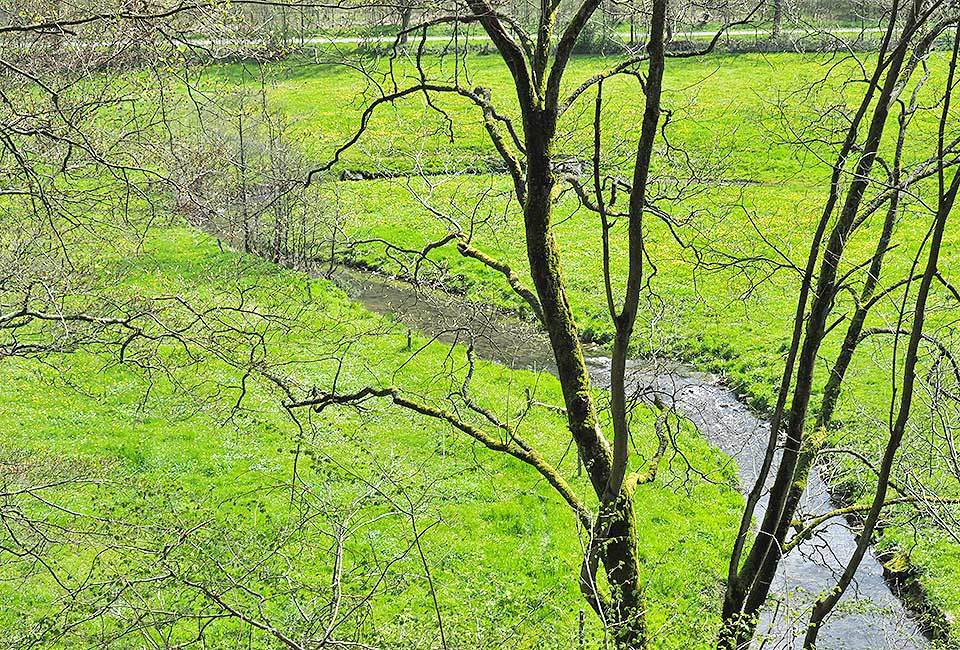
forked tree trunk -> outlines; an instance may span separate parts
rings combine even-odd
[[[834,308],[841,259],[857,222],[856,218],[866,190],[905,58],[908,52],[909,32],[916,27],[918,5],[915,0],[908,15],[904,32],[888,59],[877,66],[856,118],[849,127],[843,153],[836,164],[832,191],[821,224],[832,215],[839,188],[837,181],[846,164],[846,154],[857,137],[858,124],[872,106],[868,132],[854,170],[853,179],[847,187],[845,200],[831,231],[828,243],[819,261],[819,272],[809,312],[801,322],[805,324],[786,430],[786,438],[775,480],[769,492],[769,504],[746,560],[727,589],[723,612],[724,628],[719,644],[723,649],[746,648],[753,637],[761,607],[769,594],[773,578],[783,554],[782,549],[807,479],[821,429],[811,435],[806,426],[806,416],[810,403],[818,351],[827,331],[827,321]],[[818,256],[818,243],[811,250],[811,262]],[[872,103],[873,92],[879,95],[877,103]],[[895,26],[893,16],[890,25],[890,34]]]
[[[576,326],[565,292],[559,250],[551,229],[553,190],[556,180],[552,169],[551,149],[556,127],[556,113],[550,110],[532,109],[524,120],[527,160],[526,195],[524,214],[527,247],[531,273],[543,309],[545,324],[550,338],[567,411],[568,423],[594,490],[598,496],[603,495],[611,472],[612,455],[599,428],[588,375]],[[628,483],[621,491],[619,496],[600,516],[597,537],[592,542],[610,588],[610,593],[591,603],[603,618],[617,647],[638,650],[646,647],[644,593],[640,582],[632,486]]]

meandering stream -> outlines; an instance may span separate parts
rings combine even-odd
[[[512,367],[552,371],[552,355],[546,336],[525,323],[455,299],[418,292],[409,286],[384,280],[373,275],[339,270],[335,278],[346,293],[371,311],[390,316],[412,328],[447,341],[464,340],[463,330],[470,329],[478,356]],[[638,360],[628,364],[629,390],[650,388],[667,404],[694,423],[709,442],[737,461],[742,485],[747,489],[755,482],[769,433],[768,423],[755,414],[713,376],[676,363]],[[764,609],[756,648],[792,649],[801,645],[797,639],[808,620],[810,608],[817,594],[831,586],[855,547],[855,537],[842,518],[836,518],[817,535],[790,553],[781,563],[769,601]],[[930,644],[884,579],[882,567],[871,553],[863,560],[853,584],[821,632],[818,647],[827,650],[873,650],[930,648]],[[812,471],[801,509],[809,513],[823,513],[832,509],[828,487],[817,472]],[[591,378],[598,387],[609,386],[610,359],[595,349],[587,359]]]

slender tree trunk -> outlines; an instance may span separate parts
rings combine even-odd
[[[664,23],[664,31],[663,40],[666,44],[672,42],[674,35],[674,30],[677,19],[677,10],[678,12],[677,0],[667,0],[665,7],[666,13]]]
[[[401,27],[400,25],[401,32],[399,38],[399,44],[404,45],[407,43],[408,39],[407,29],[408,30],[412,19],[413,7],[412,2],[403,6],[401,10]]]
[[[546,326],[553,350],[566,407],[569,427],[577,444],[586,470],[596,493],[601,496],[606,485],[612,462],[610,449],[600,431],[594,403],[590,391],[590,383],[575,322],[566,296],[559,250],[552,229],[552,196],[555,180],[551,162],[551,148],[556,126],[556,115],[553,111],[531,108],[523,119],[527,153],[527,193],[524,208],[525,231],[530,272],[542,307]]]
[[[240,198],[243,241],[243,249],[245,253],[250,253],[252,249],[252,234],[248,207],[246,162],[244,132],[243,113],[244,107],[241,101],[237,123],[239,143]]]
[[[886,214],[881,235],[862,290],[858,307],[852,317],[839,353],[824,388],[820,412],[817,419],[817,428],[827,428],[831,424],[842,384],[859,342],[882,269],[883,260],[889,246],[899,208],[899,191],[892,199]]]
[[[784,0],[773,0],[773,18],[771,30],[771,39],[778,39],[782,34],[784,15]]]

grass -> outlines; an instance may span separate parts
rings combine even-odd
[[[757,230],[801,267],[810,233],[825,200],[831,147],[817,140],[821,128],[842,122],[841,107],[856,98],[857,85],[843,83],[854,62],[835,58],[778,54],[731,56],[668,63],[666,104],[674,111],[668,131],[673,145],[685,149],[692,161],[661,148],[656,170],[662,178],[702,178],[683,201],[663,201],[671,213],[692,216],[680,235],[709,254],[768,255]],[[526,265],[521,222],[504,176],[444,174],[465,166],[487,165],[493,158],[475,110],[463,102],[441,97],[435,104],[454,119],[451,135],[444,113],[428,110],[420,96],[382,107],[354,148],[344,154],[338,169],[357,168],[401,174],[425,172],[438,175],[335,184],[344,232],[357,238],[381,238],[416,249],[446,233],[448,225],[424,212],[424,200],[475,232],[475,245],[511,264],[522,276]],[[706,269],[661,226],[652,225],[648,248],[658,269],[639,331],[638,350],[682,357],[725,374],[761,410],[772,405],[794,308],[796,275],[779,269],[768,282],[763,264],[748,271]],[[326,161],[357,126],[356,110],[369,98],[356,74],[341,68],[292,64],[279,70],[268,96],[293,122],[292,140],[311,160]],[[558,201],[557,227],[571,299],[585,339],[606,343],[613,332],[601,300],[599,225],[569,194]],[[830,432],[831,445],[877,451],[885,432],[884,417],[892,396],[886,370],[891,346],[881,341],[864,348],[854,364],[838,416],[843,425]],[[881,544],[907,552],[932,603],[955,620],[960,614],[958,545],[932,529],[917,535],[911,522],[892,515]],[[643,106],[634,80],[607,84],[603,142],[611,171],[628,169]],[[448,249],[435,254],[444,269],[438,279],[476,299],[523,312],[524,308],[497,275]],[[924,432],[919,414],[900,465],[931,487],[956,493],[956,481],[948,467],[921,451],[937,442]],[[589,154],[592,96],[568,114],[557,154],[585,159]],[[488,86],[506,114],[516,116],[506,75],[495,58],[478,56],[471,61],[471,84]],[[908,166],[931,155],[937,112],[918,113],[905,155]],[[838,464],[835,485],[856,498],[869,489],[871,478],[855,465]],[[924,234],[923,216],[912,206],[895,235],[902,250],[912,250]],[[349,253],[351,261],[393,272],[404,271],[380,247],[369,247]],[[609,64],[594,57],[573,60],[567,86]],[[932,329],[949,338],[953,316],[945,301],[938,299],[931,320]],[[621,225],[612,232],[615,278],[622,282],[625,233]],[[957,268],[960,245],[956,231],[948,234],[941,268]],[[853,241],[845,269],[850,269],[873,250],[865,235]],[[883,277],[896,280],[906,272],[910,258],[891,254]],[[819,385],[843,335],[841,327],[825,344]],[[214,80],[236,82],[243,79],[239,67],[215,70]],[[926,98],[944,74],[934,54],[931,79],[920,95]],[[877,310],[868,326],[886,324],[894,315],[893,308]],[[434,60],[428,73],[453,74]],[[887,129],[883,152],[892,150],[892,129]],[[677,186],[664,179],[661,189],[666,195]],[[717,177],[742,182],[718,185]],[[400,64],[400,77],[410,71]]]
[[[577,586],[580,550],[574,519],[556,495],[523,465],[480,448],[449,429],[373,402],[364,414],[341,409],[316,415],[302,437],[279,406],[281,395],[251,378],[240,411],[234,411],[241,372],[206,353],[188,361],[172,348],[164,356],[175,371],[148,376],[104,353],[76,352],[44,364],[10,359],[0,369],[0,425],[5,433],[1,454],[45,477],[64,477],[76,469],[97,478],[97,483],[64,486],[46,497],[83,514],[127,523],[98,525],[34,503],[25,507],[54,523],[93,527],[106,535],[48,547],[43,559],[67,585],[76,585],[89,572],[95,586],[70,601],[72,609],[59,615],[57,597],[63,593],[51,574],[9,559],[0,564],[0,626],[9,642],[41,635],[61,648],[140,648],[149,639],[174,643],[196,634],[196,622],[143,613],[152,608],[180,616],[216,610],[182,579],[213,585],[228,599],[256,614],[256,600],[228,586],[227,575],[246,575],[247,586],[264,596],[264,615],[289,634],[317,632],[297,616],[284,585],[299,584],[296,595],[322,621],[332,567],[331,534],[360,498],[354,521],[373,520],[347,540],[344,593],[358,595],[370,588],[370,571],[397,557],[350,638],[397,648],[436,647],[437,635],[429,584],[417,554],[404,552],[413,537],[409,522],[386,499],[412,498],[450,647],[575,647],[581,601]],[[176,295],[193,304],[228,304],[242,288],[247,306],[271,314],[297,315],[296,326],[268,331],[269,356],[304,385],[328,386],[337,366],[326,356],[346,339],[353,341],[350,360],[339,376],[342,390],[391,380],[428,399],[441,399],[447,388],[447,348],[415,336],[414,347],[426,347],[407,364],[406,329],[362,310],[332,286],[254,258],[219,249],[211,238],[181,227],[153,230],[142,245],[102,256],[100,269],[118,299],[131,295]],[[639,533],[650,567],[650,621],[662,648],[708,647],[716,616],[724,554],[741,500],[732,486],[735,468],[687,427],[677,430],[678,446],[700,470],[719,471],[726,481],[716,485],[686,482],[682,463],[668,468],[662,481],[643,489]],[[506,396],[519,403],[527,386],[543,401],[559,403],[559,388],[552,378],[481,363],[474,381],[474,398],[502,414]],[[589,491],[571,463],[563,421],[546,410],[534,410],[522,429],[581,491]],[[275,638],[227,617],[206,629],[208,647],[279,647]],[[304,491],[293,508],[290,489],[295,456]],[[137,585],[169,569],[180,577]],[[596,639],[599,625],[588,615],[587,636]],[[114,595],[118,599],[101,615],[89,616]],[[140,632],[120,634],[138,616]],[[636,416],[649,424],[652,415],[643,410]]]

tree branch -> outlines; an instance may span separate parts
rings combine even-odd
[[[374,398],[388,398],[396,405],[425,416],[445,422],[494,451],[506,453],[536,469],[541,475],[560,495],[577,516],[582,525],[590,527],[594,518],[559,472],[544,459],[541,454],[525,443],[520,444],[514,434],[501,441],[481,429],[464,421],[451,412],[405,397],[398,387],[381,388],[365,387],[358,391],[347,394],[322,394],[306,400],[285,404],[286,408],[298,408],[309,407],[320,413],[327,407],[341,405],[358,405]]]

